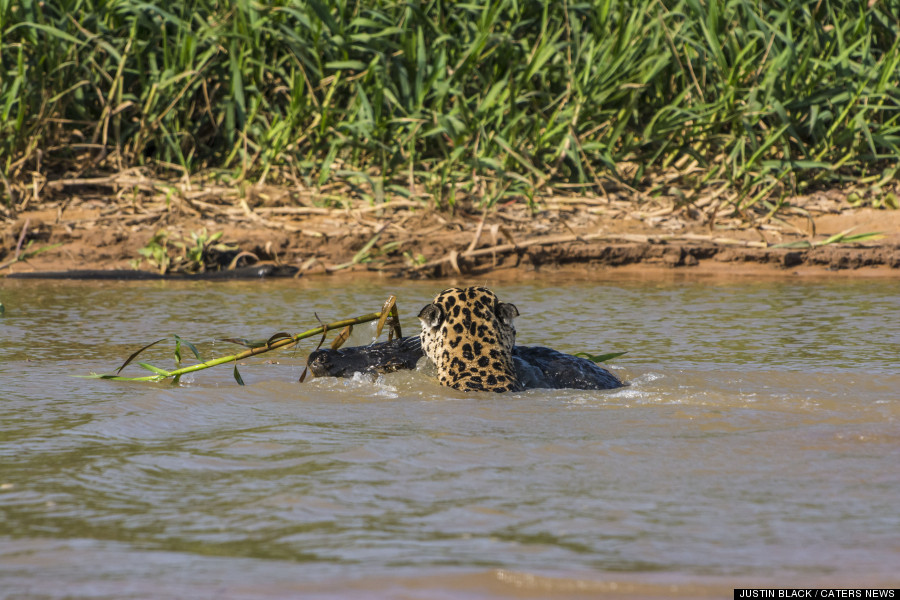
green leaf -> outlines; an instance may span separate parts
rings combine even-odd
[[[266,341],[264,345],[268,346],[268,345],[281,339],[290,339],[293,337],[290,333],[284,332],[279,332],[270,336]]]
[[[235,379],[239,385],[243,386],[245,385],[240,374],[238,370],[237,363],[235,363],[233,371],[233,375]]]
[[[869,232],[867,233],[863,233],[844,236],[841,240],[842,243],[852,243],[866,241],[874,241],[885,238],[885,234],[882,232]]]
[[[871,232],[849,235],[855,228],[854,226],[839,233],[835,234],[823,241],[814,243],[815,246],[823,246],[835,243],[851,243],[881,239],[885,236],[882,232]]]
[[[75,46],[80,46],[87,43],[89,40],[80,40],[60,29],[37,23],[31,22],[24,22],[9,28],[8,33],[20,27],[28,27],[43,31],[48,34],[63,40]]]
[[[128,357],[124,363],[116,370],[116,374],[118,374],[140,354],[144,351],[153,346],[165,340],[167,338],[163,338],[147,345],[138,350]]]
[[[173,334],[173,336],[176,341],[176,346],[182,343],[188,347],[199,361],[204,362],[198,350],[194,344],[188,341],[181,338],[177,334]],[[180,362],[180,356],[181,355],[177,354],[178,358],[178,362]]]
[[[347,60],[343,61],[332,61],[326,62],[324,66],[326,69],[341,70],[351,70],[362,71],[366,69],[367,65],[361,61],[351,60]]]
[[[23,252],[22,255],[23,258],[30,258],[35,257],[44,252],[54,249],[63,245],[62,243],[57,243],[45,246],[44,246],[35,250],[31,250],[27,252]]]
[[[137,365],[145,369],[163,376],[168,377],[170,372],[167,371],[149,364],[148,363],[138,362]]]
[[[166,376],[158,375],[139,377],[128,377],[106,374],[100,374],[92,373],[88,375],[75,375],[74,377],[89,379],[100,379],[116,381],[130,381],[135,382],[139,381],[144,382],[148,381],[153,382],[164,380]]]
[[[218,341],[233,343],[239,345],[250,348],[256,348],[265,346],[268,344],[268,340],[249,340],[245,338],[220,338]]]

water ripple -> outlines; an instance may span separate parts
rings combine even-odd
[[[285,328],[287,306],[302,321],[313,311],[339,318],[377,308],[395,283],[326,289],[310,282],[277,282],[264,286],[14,284],[4,288],[5,315],[0,333],[0,576],[27,595],[144,598],[158,579],[177,597],[255,597],[235,590],[245,581],[280,598],[320,582],[354,595],[346,574],[374,578],[513,573],[523,582],[551,582],[549,569],[563,570],[562,582],[588,574],[626,575],[637,589],[653,576],[694,583],[718,576],[730,586],[757,577],[840,579],[863,573],[873,582],[890,579],[900,552],[894,534],[900,526],[893,500],[900,493],[899,378],[895,363],[900,338],[893,284],[572,284],[561,290],[538,283],[498,286],[499,295],[518,304],[520,342],[593,352],[628,350],[613,366],[630,384],[611,391],[534,390],[513,394],[465,394],[438,386],[428,369],[344,380],[320,379],[297,383],[306,350],[239,365],[246,387],[237,386],[228,367],[184,377],[180,385],[122,383],[71,377],[93,371],[110,372],[135,348],[174,331],[199,340],[207,357],[227,352],[218,336],[260,337]],[[406,318],[435,291],[433,283],[409,283]],[[149,350],[147,361],[171,365],[171,344]],[[357,340],[367,341],[372,332],[360,327]]]

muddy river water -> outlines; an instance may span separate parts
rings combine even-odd
[[[223,337],[263,338],[278,331],[298,332],[316,325],[314,312],[326,321],[377,311],[388,294],[397,294],[403,327],[414,332],[418,310],[448,282],[317,280],[199,284],[0,281],[0,549],[0,598],[270,598],[731,597],[733,587],[800,585],[897,588],[900,583],[900,288],[896,281],[619,281],[499,282],[491,288],[519,308],[519,343],[595,353],[629,351],[610,366],[631,385],[612,391],[535,390],[522,393],[465,395],[439,386],[423,372],[394,373],[374,381],[322,379],[297,383],[312,341],[299,350],[265,354],[239,366],[245,386],[236,385],[229,365],[186,376],[179,385],[113,382],[72,376],[113,370],[136,348],[173,333],[196,343],[205,358],[231,354],[233,346],[212,340]],[[149,349],[145,359],[164,368],[172,366],[172,343]],[[357,345],[372,340],[368,324],[354,334]]]

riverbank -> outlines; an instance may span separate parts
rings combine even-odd
[[[448,7],[439,1],[412,11],[406,3],[319,4],[121,3],[98,2],[10,3],[0,9],[0,108],[0,275],[24,270],[99,269],[196,270],[203,265],[270,261],[296,266],[301,275],[346,273],[424,277],[513,273],[515,277],[565,269],[590,277],[599,269],[674,272],[857,273],[896,272],[898,262],[897,215],[881,208],[898,208],[898,177],[900,26],[884,2],[848,3],[841,11],[750,4],[528,4],[479,1]],[[880,230],[888,234],[879,240],[849,237]]]
[[[575,276],[596,276],[598,269],[608,273],[700,273],[714,275],[840,274],[844,276],[895,276],[900,274],[900,210],[850,207],[841,191],[834,190],[792,199],[776,216],[735,212],[732,204],[718,204],[715,198],[680,204],[677,197],[641,198],[636,192],[616,190],[599,197],[547,196],[531,206],[518,201],[483,210],[466,206],[437,207],[425,201],[401,199],[374,205],[348,201],[341,207],[326,207],[291,189],[281,187],[201,188],[169,186],[163,194],[156,182],[139,178],[119,179],[62,180],[47,185],[44,199],[23,203],[15,214],[8,214],[0,227],[0,274],[85,269],[123,269],[160,270],[163,251],[171,267],[191,268],[191,247],[221,232],[217,243],[229,246],[218,259],[242,265],[269,262],[297,267],[299,276],[369,273],[414,278],[450,276],[540,276],[562,270]],[[882,237],[844,244],[852,236],[881,231]]]

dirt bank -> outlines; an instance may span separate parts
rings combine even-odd
[[[0,229],[0,274],[77,269],[131,269],[140,258],[140,269],[153,270],[156,266],[138,253],[160,230],[168,233],[169,254],[186,254],[176,241],[191,242],[190,232],[223,232],[221,240],[239,249],[241,262],[269,261],[296,266],[302,276],[364,271],[411,277],[491,274],[495,276],[568,272],[589,275],[602,268],[609,273],[634,272],[658,273],[759,274],[829,273],[856,276],[900,276],[900,211],[849,207],[838,190],[791,200],[791,207],[775,217],[735,215],[732,208],[711,202],[679,205],[674,199],[643,200],[636,205],[629,196],[614,193],[598,198],[550,197],[531,207],[517,202],[482,211],[459,206],[438,208],[416,200],[400,200],[374,206],[360,203],[339,208],[318,206],[303,195],[286,188],[205,189],[193,190],[169,186],[163,194],[157,184],[127,185],[112,179],[62,181],[45,185],[42,198],[23,201],[16,211],[8,211]],[[884,232],[882,239],[857,243],[825,243],[830,237],[850,229],[853,233]]]

